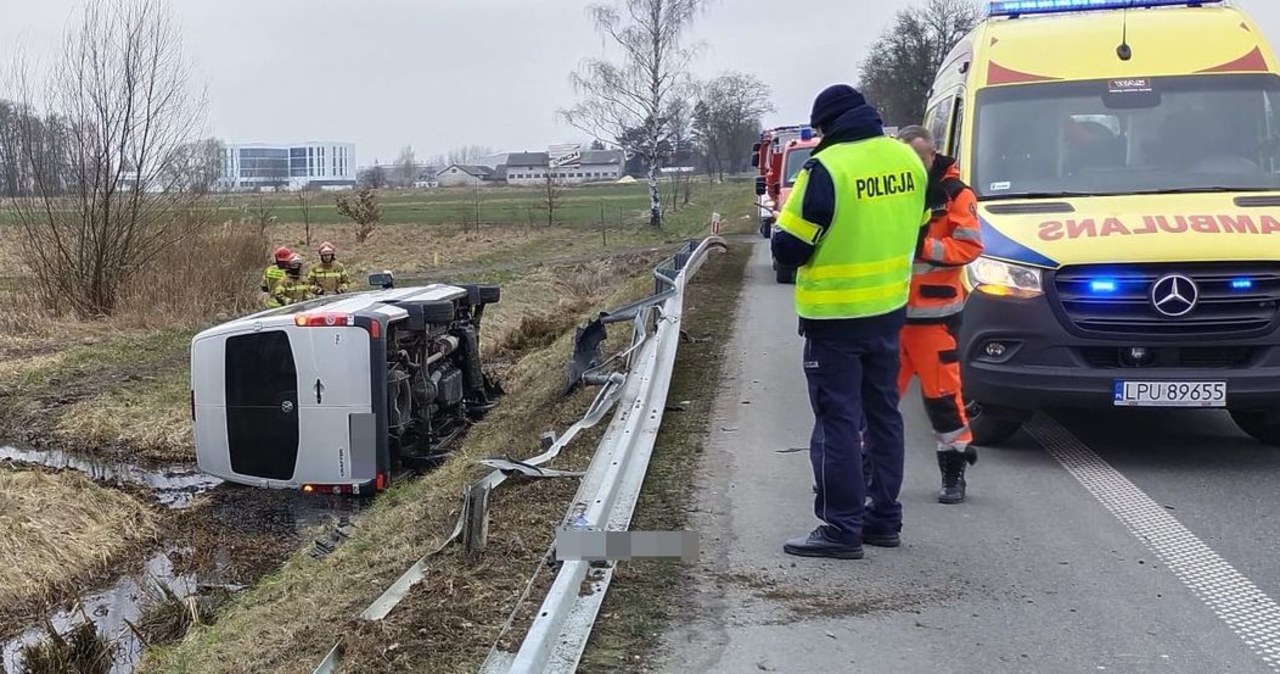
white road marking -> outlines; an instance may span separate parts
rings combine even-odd
[[[1158,556],[1180,581],[1276,672],[1280,672],[1280,605],[1261,590],[1179,522],[1166,510],[1054,420],[1040,413],[1024,427],[1028,433],[1141,541]]]

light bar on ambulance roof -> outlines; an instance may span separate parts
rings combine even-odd
[[[988,16],[1014,16],[1021,15],[1120,9],[1127,8],[1149,8],[1167,6],[1198,6],[1204,4],[1218,4],[1223,0],[994,0],[988,4]]]

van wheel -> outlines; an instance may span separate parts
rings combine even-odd
[[[1001,445],[1019,431],[1025,422],[1019,419],[984,413],[981,403],[967,402],[967,413],[969,417],[969,424],[974,444],[981,446],[993,447]]]
[[[454,320],[456,315],[455,307],[453,303],[448,301],[439,301],[435,302],[424,303],[422,306],[425,321],[430,324],[437,323],[448,323]]]
[[[1230,415],[1239,428],[1262,444],[1273,446],[1280,446],[1280,422],[1269,420],[1266,412],[1246,410],[1230,410]]]

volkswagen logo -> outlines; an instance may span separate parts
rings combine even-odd
[[[294,403],[289,400],[285,400],[281,405],[281,410],[287,414],[291,413],[294,409]]]
[[[1193,310],[1197,303],[1199,292],[1198,287],[1189,277],[1179,274],[1169,274],[1158,279],[1151,288],[1151,301],[1153,306],[1157,311],[1165,316],[1174,318],[1184,316]]]

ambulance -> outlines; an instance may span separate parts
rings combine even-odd
[[[1265,444],[1280,444],[1280,97],[1277,61],[1258,25],[1229,2],[1155,0],[1008,0],[989,3],[988,15],[946,58],[930,91],[925,121],[943,152],[957,158],[963,178],[976,192],[986,253],[967,268],[968,297],[959,334],[959,358],[977,442],[994,446],[1009,438],[1039,409],[1135,407],[1225,409],[1243,431]]]

